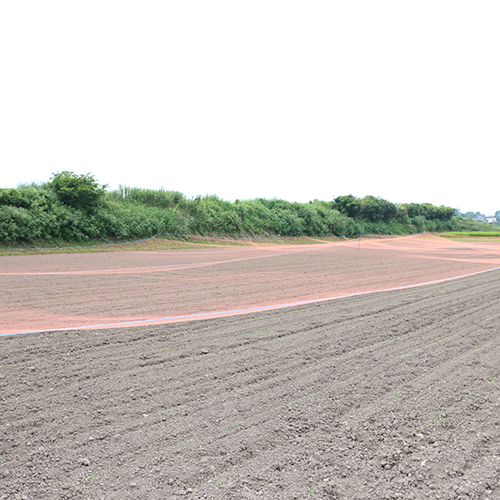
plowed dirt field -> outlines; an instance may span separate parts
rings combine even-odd
[[[1,329],[0,358],[0,499],[313,499],[500,499],[500,245],[496,243],[451,242],[423,236],[393,240],[350,242],[328,245],[234,248],[163,252],[11,257],[0,257]],[[114,322],[126,327],[130,328],[92,328]],[[270,308],[251,314],[235,314],[253,308]],[[282,308],[291,302],[305,304]]]
[[[94,328],[175,322],[209,317],[224,316],[330,299],[349,295],[423,284],[438,280],[500,268],[500,242],[454,242],[426,234],[383,240],[362,240],[310,245],[264,245],[249,247],[225,247],[170,251],[102,253],[0,257],[0,295],[1,313],[0,334],[18,333],[73,328]]]

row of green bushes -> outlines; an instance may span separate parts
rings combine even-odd
[[[129,240],[149,237],[159,233],[240,236],[265,235],[296,236],[320,236],[333,235],[351,237],[367,234],[407,234],[425,231],[485,230],[487,225],[456,216],[453,208],[421,204],[396,205],[386,200],[370,196],[360,199],[351,195],[339,197],[332,201],[313,201],[309,203],[294,203],[277,199],[258,199],[229,202],[214,196],[206,196],[189,199],[179,192],[121,187],[117,190],[108,192],[89,174],[82,176],[67,171],[54,175],[49,182],[39,185],[22,185],[15,189],[0,189],[0,241],[7,244],[59,240],[81,242],[88,240]]]

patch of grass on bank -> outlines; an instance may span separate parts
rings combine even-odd
[[[0,256],[26,255],[47,254],[76,253],[91,253],[104,252],[127,251],[149,251],[170,250],[192,248],[203,248],[209,246],[207,243],[200,243],[176,240],[172,239],[155,238],[150,240],[131,242],[116,242],[90,241],[83,245],[76,245],[75,243],[63,241],[55,242],[39,242],[32,244],[17,245],[14,247],[10,247],[4,244],[0,246]]]
[[[480,242],[478,241],[487,242],[500,242],[500,231],[467,231],[461,232],[455,231],[457,232],[451,232],[441,233],[440,236],[449,240],[462,241],[466,240],[473,242],[473,241]]]
[[[454,231],[450,232],[441,233],[442,237],[455,237],[459,236],[470,237],[500,237],[500,231],[466,231],[462,232],[458,231]]]
[[[321,241],[306,237],[277,237],[271,236],[267,237],[245,238],[216,237],[193,235],[172,235],[165,234],[141,241],[123,242],[113,242],[98,240],[92,240],[83,245],[61,240],[48,242],[44,241],[20,244],[10,246],[4,243],[0,243],[0,256],[51,254],[74,253],[90,253],[124,251],[153,251],[195,248],[210,248],[224,246],[245,246],[275,244],[314,244],[321,243]],[[337,241],[342,238],[324,238],[324,240]]]
[[[197,247],[216,246],[249,246],[252,244],[250,238],[238,238],[214,236],[188,235],[180,235],[160,234],[158,239],[166,242],[184,244],[183,248],[187,248],[197,246]]]
[[[325,238],[321,237],[316,238],[303,236],[304,237],[282,236],[256,236],[251,238],[252,244],[261,245],[275,245],[298,244],[308,245],[311,244],[320,244],[324,242]]]

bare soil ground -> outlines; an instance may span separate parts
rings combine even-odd
[[[114,326],[128,322],[143,323],[166,323],[187,316],[207,314],[220,316],[244,309],[265,308],[416,284],[500,267],[500,243],[461,243],[424,235],[381,240],[368,240],[309,245],[283,245],[213,248],[167,251],[20,256],[0,258],[0,297],[1,311],[0,334],[85,327],[94,329],[97,325]]]
[[[264,312],[204,320],[113,329],[57,331],[0,337],[0,499],[10,499],[275,499],[500,499],[500,274],[498,270],[437,284],[371,294]],[[291,294],[287,280],[296,275],[295,287],[304,282],[304,295],[312,296],[326,265],[337,266],[335,255],[351,263],[352,282],[343,285],[347,291],[359,284],[371,289],[381,283],[379,275],[403,273],[400,282],[423,278],[432,272],[423,263],[433,263],[438,274],[490,269],[498,258],[498,247],[452,246],[439,249],[421,246],[420,257],[407,258],[404,270],[375,256],[386,250],[390,262],[397,255],[417,255],[414,241],[408,240],[409,251],[395,251],[393,246],[365,249],[374,258],[364,260],[363,246],[323,254],[327,250],[307,253],[314,263],[281,261],[275,272],[281,272],[284,291]],[[245,274],[245,266],[270,259],[231,262],[234,290],[243,290],[238,281],[258,271],[253,267]],[[28,295],[36,275],[12,275],[15,265],[2,259],[2,283],[25,279]],[[83,260],[79,270],[124,269],[120,261],[107,266]],[[207,280],[224,273],[225,265],[197,267]],[[270,266],[260,280],[262,291],[277,288]],[[189,267],[186,282],[198,304],[204,304],[190,278]],[[39,272],[38,263],[24,261],[25,273]],[[59,308],[76,297],[61,291]],[[195,262],[213,262],[210,255],[199,254]],[[51,275],[75,279],[88,274]],[[177,266],[189,263],[179,254]],[[300,274],[300,265],[305,265],[310,274]],[[238,303],[245,303],[239,292],[234,294]],[[65,272],[66,260],[56,265]],[[287,254],[279,260],[305,254]]]

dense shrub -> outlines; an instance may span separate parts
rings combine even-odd
[[[283,210],[281,210],[277,207],[270,210],[270,219],[274,233],[281,236],[300,236],[304,235],[304,228],[303,223],[299,216],[295,212]]]
[[[455,216],[457,211],[454,208],[442,206],[438,207],[428,203],[419,204],[413,203],[408,204],[403,204],[402,206],[406,211],[409,217],[413,219],[420,216],[426,219],[431,220],[451,220],[453,216]]]
[[[19,241],[26,241],[30,242],[34,241],[42,236],[42,231],[36,219],[28,209],[21,207],[2,205],[0,208],[0,241],[12,243]]]
[[[46,185],[47,188],[55,192],[59,200],[66,205],[82,210],[90,211],[94,209],[103,198],[105,194],[105,190],[106,186],[100,185],[90,173],[83,175],[76,174],[69,171],[65,171],[54,174],[50,181]]]
[[[359,219],[368,221],[369,222],[380,222],[382,221],[387,222],[392,219],[395,219],[398,214],[398,209],[396,205],[386,200],[371,196],[367,196],[361,200],[360,206],[360,210],[358,215]]]
[[[361,210],[361,200],[351,195],[340,196],[335,198],[333,206],[335,209],[351,218],[357,218]]]

